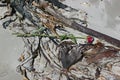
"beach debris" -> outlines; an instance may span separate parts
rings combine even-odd
[[[30,80],[27,76],[26,70],[24,68],[23,72],[22,76],[23,74],[23,80]]]
[[[87,50],[93,46],[90,44],[81,44],[77,45],[71,42],[65,42],[67,41],[63,42],[58,46],[60,46],[59,55],[60,55],[59,58],[61,61],[63,65],[63,68],[69,69],[71,65],[75,64],[76,63],[81,60],[82,60],[83,56],[85,50]]]
[[[22,53],[18,60],[19,61],[21,62],[24,61],[25,58],[23,54]]]
[[[87,62],[88,60],[88,63],[98,63],[100,59],[101,60],[104,58],[108,58],[112,57],[110,58],[117,57],[116,53],[119,53],[117,51],[111,50],[107,50],[109,51],[105,51],[101,53],[91,56],[93,57],[88,58]]]
[[[119,72],[120,70],[120,57],[119,59],[120,53],[120,48],[119,50],[120,45],[120,41],[111,37],[93,30],[88,28],[85,26],[81,24],[77,23],[77,19],[73,18],[67,18],[63,16],[59,9],[64,10],[62,11],[71,13],[69,12],[79,13],[79,11],[68,6],[62,3],[61,1],[57,0],[6,0],[3,2],[8,4],[5,6],[9,6],[10,10],[0,19],[6,19],[9,15],[10,19],[7,21],[3,22],[3,27],[6,28],[10,25],[11,27],[14,32],[13,34],[17,36],[22,38],[25,44],[23,54],[22,52],[19,59],[18,59],[20,63],[17,67],[17,72],[21,73],[22,77],[23,75],[23,80],[77,80],[111,80],[109,79],[115,80],[119,80],[120,78]],[[87,26],[87,13],[83,11],[85,15],[85,20],[78,19],[80,23],[85,23]],[[98,39],[102,39],[114,45],[111,46],[107,45],[103,40],[103,42]],[[83,5],[90,5],[87,3],[83,3]],[[16,19],[12,19],[13,15]],[[65,9],[70,7],[70,10]],[[80,34],[76,35],[76,32]],[[99,42],[97,41],[95,40],[99,40]],[[73,29],[74,31],[70,30]],[[22,20],[19,19],[21,18]]]
[[[95,39],[91,36],[87,36],[87,43],[92,43],[94,40]]]

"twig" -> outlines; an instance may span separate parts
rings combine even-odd
[[[37,37],[35,36],[42,37],[48,37],[53,39],[56,38],[61,40],[70,39],[74,42],[77,43],[76,40],[77,39],[86,39],[86,37],[77,37],[71,34],[69,35],[59,35],[59,37],[51,35],[41,34],[36,33],[32,34],[27,34],[17,33],[13,33],[13,35],[17,35],[17,37]]]

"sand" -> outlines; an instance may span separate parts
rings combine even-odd
[[[21,80],[21,75],[16,72],[16,66],[19,64],[18,59],[23,50],[23,43],[21,38],[17,38],[17,37],[12,35],[13,32],[7,29],[3,29],[2,24],[1,26],[2,22],[0,20],[0,80]],[[0,15],[1,17],[4,12],[5,12],[6,8],[0,8],[1,13]]]

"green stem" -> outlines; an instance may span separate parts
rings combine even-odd
[[[13,33],[13,35],[17,35],[17,37],[36,37],[34,36],[42,37],[46,37],[57,38],[62,39],[64,36],[65,38],[64,39],[87,39],[84,37],[77,37],[69,35],[59,35],[59,37],[51,35],[41,34],[33,33],[35,34],[28,34],[30,33],[26,34],[18,33]]]

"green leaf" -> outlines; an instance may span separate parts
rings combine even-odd
[[[69,39],[70,39],[75,43],[77,43],[76,37],[72,34],[69,34]]]
[[[66,33],[65,35],[63,35],[59,36],[61,41],[62,41],[68,38]]]

